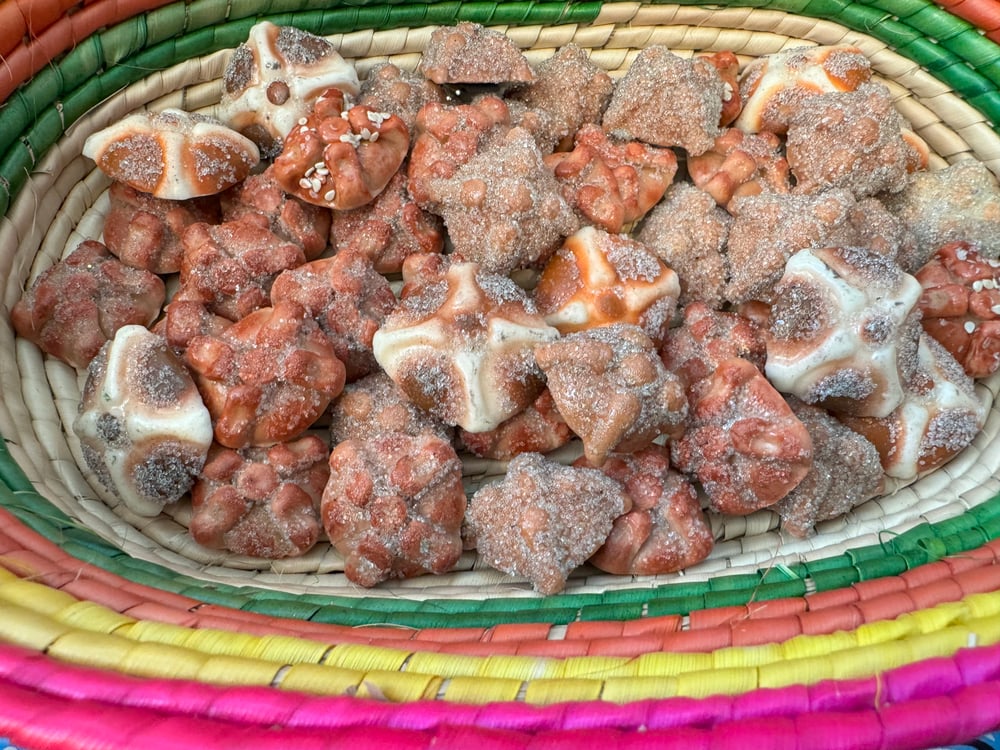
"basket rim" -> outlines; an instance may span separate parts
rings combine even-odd
[[[0,646],[0,734],[30,747],[58,730],[68,747],[120,747],[182,736],[204,747],[225,747],[223,727],[265,747],[297,740],[309,748],[379,740],[403,747],[427,747],[436,742],[505,741],[510,748],[540,743],[540,732],[558,745],[581,735],[626,745],[629,736],[698,748],[727,735],[747,745],[854,728],[858,745],[922,747],[924,741],[955,742],[1000,726],[1000,517],[1000,494],[991,494],[954,517],[932,520],[836,555],[699,582],[539,597],[513,597],[519,617],[504,620],[505,598],[392,600],[381,597],[314,595],[200,581],[123,553],[90,529],[81,528],[40,494],[4,444],[0,453],[0,600],[12,603],[16,615],[0,631]],[[943,24],[955,15],[924,0],[880,0],[876,3],[758,2],[727,3],[744,11],[790,9],[822,20],[835,11],[888,29],[886,36],[929,56],[932,76],[959,81],[993,131],[1000,134],[1000,60],[968,76],[968,60],[949,48],[996,49],[995,40],[967,22]],[[0,143],[0,197],[5,214],[23,186],[18,176],[35,168],[49,148],[47,131],[73,125],[87,110],[82,86],[64,91],[42,77],[19,89],[0,111],[0,140],[29,112],[41,124]],[[865,648],[884,647],[828,660],[829,681],[811,687],[800,672],[782,695],[786,712],[775,718],[776,694],[764,687],[759,664],[737,675],[726,660],[795,647],[804,622],[826,609]],[[589,677],[621,656],[685,651],[670,635],[691,632],[689,650],[714,660],[704,684],[731,690],[730,695],[651,698],[647,682],[632,676],[630,688]],[[148,12],[142,21],[124,21],[96,34],[103,53],[118,57],[100,85],[120,85],[153,59]],[[507,3],[447,12],[524,20],[542,26],[558,11],[582,24],[625,15],[640,3]],[[190,33],[169,42],[174,51],[200,46],[221,3],[156,2],[157,22],[183,10]],[[301,15],[325,24],[372,16],[400,19],[431,7],[369,4],[316,11],[304,0]],[[472,693],[471,680],[451,660],[478,659],[491,666],[477,679],[496,700],[489,708],[456,700]],[[190,666],[180,646],[200,654],[199,671],[170,670],[129,676],[129,666],[143,657]],[[324,644],[312,667],[328,670],[322,679],[308,669],[297,670],[288,653],[303,642]],[[135,646],[96,654],[97,641],[135,625]],[[539,676],[512,692],[502,675],[515,664]],[[67,69],[87,54],[82,44],[50,67],[72,81]],[[286,659],[270,673],[268,659],[234,652],[251,644]],[[943,34],[944,50],[929,54],[920,38],[931,27]],[[725,651],[755,632],[760,651]],[[284,20],[300,15],[270,2],[268,18]],[[1000,2],[965,2],[968,14],[984,14]],[[968,31],[992,46],[965,47],[956,41]],[[930,735],[908,728],[928,716]],[[678,684],[677,670],[649,677]],[[354,697],[323,697],[330,690],[354,692]],[[387,612],[389,627],[354,628],[383,620]],[[283,727],[276,736],[261,728],[265,722]],[[363,630],[371,636],[365,644],[353,640]],[[110,673],[92,669],[102,657]],[[400,701],[360,700],[381,695]],[[337,739],[317,735],[336,728]]]

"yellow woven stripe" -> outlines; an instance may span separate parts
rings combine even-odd
[[[854,631],[839,631],[823,636],[802,635],[794,637],[780,645],[783,660],[807,659],[813,657],[825,657],[828,653],[858,646]]]
[[[14,604],[6,603],[0,616],[0,641],[39,651],[45,651],[61,636],[72,631],[70,627],[56,621],[44,614]]]
[[[695,671],[701,671],[711,669],[714,663],[714,657],[712,653],[671,653],[655,652],[641,655],[636,660],[635,676],[641,676],[672,675]]]
[[[569,658],[555,663],[555,668],[550,674],[550,678],[567,679],[598,679],[602,680],[617,676],[632,676],[635,672],[635,660],[622,657],[579,657]]]
[[[116,636],[77,630],[64,635],[51,645],[47,653],[57,659],[78,664],[82,666],[119,672],[128,652],[136,645],[132,641]]]
[[[972,617],[980,618],[1000,614],[1000,596],[995,592],[989,593],[973,594],[962,601],[968,607],[968,611]]]
[[[59,659],[150,677],[176,677],[223,684],[267,684],[325,694],[353,692],[399,700],[439,699],[467,701],[474,693],[498,700],[522,699],[535,703],[570,700],[628,700],[675,695],[696,697],[714,694],[733,694],[753,689],[865,676],[929,658],[951,655],[967,645],[989,645],[1000,642],[1000,592],[971,595],[965,599],[829,635],[799,636],[779,644],[723,649],[701,654],[650,653],[637,657],[578,657],[563,659],[522,656],[473,657],[348,644],[335,645],[284,636],[261,636],[132,619],[93,603],[79,600],[38,583],[0,575],[3,606],[0,640],[51,653]]]
[[[194,629],[173,624],[147,620],[137,622],[119,631],[120,635],[139,642],[157,643],[165,645],[177,646],[210,654],[237,656],[242,655],[257,642],[255,636],[236,632],[210,629]]]
[[[394,702],[409,702],[435,699],[444,680],[438,676],[411,673],[407,672],[372,670],[365,675],[358,688],[357,695],[361,697],[369,697],[388,700]]]
[[[291,664],[307,662],[314,663],[321,663],[330,649],[329,645],[288,636],[264,636],[254,640],[250,645],[245,655],[265,660]]]
[[[355,692],[366,674],[362,671],[336,668],[304,663],[294,665],[279,675],[275,684],[285,689],[317,695],[341,695]]]
[[[409,652],[396,649],[381,648],[367,645],[348,644],[336,646],[329,651],[323,663],[332,666],[350,669],[357,669],[366,672],[375,670],[398,671],[410,656]]]
[[[542,705],[570,701],[594,701],[601,697],[603,685],[603,680],[567,679],[538,679],[527,683],[525,694],[525,702]]]
[[[468,656],[434,652],[414,652],[406,661],[406,670],[411,672],[446,675],[453,677],[469,677],[477,674],[477,671],[481,665],[481,659]]]
[[[226,685],[269,685],[274,682],[280,670],[279,666],[273,663],[249,658],[242,658],[230,656],[214,656],[205,661],[198,673],[196,679],[201,682]]]
[[[109,608],[85,600],[74,602],[54,615],[59,621],[76,628],[99,633],[112,633],[135,622],[135,619],[121,614]]]
[[[728,668],[686,673],[677,676],[676,694],[680,696],[699,698],[707,697],[713,695],[733,695],[754,690],[758,685],[758,669],[754,668]]]
[[[754,667],[774,662],[783,658],[782,645],[777,643],[751,647],[736,647],[720,649],[712,653],[713,659],[712,666],[719,669],[728,668]]]
[[[640,676],[642,677],[614,678],[605,681],[604,688],[601,696],[603,700],[618,703],[630,703],[649,699],[673,697],[678,695],[678,679],[674,677],[666,677]]]
[[[27,605],[31,609],[41,614],[52,615],[78,602],[76,598],[59,590],[34,582],[16,578],[0,583],[0,602],[8,602],[12,604]]]
[[[479,667],[476,674],[480,676],[522,680],[528,680],[551,677],[554,670],[558,668],[557,659],[544,659],[525,656],[490,656],[481,658]]]
[[[445,682],[442,699],[452,702],[483,705],[494,702],[512,702],[516,700],[524,683],[520,680],[504,679],[493,679],[481,677],[455,677]]]
[[[148,643],[137,643],[125,653],[119,669],[125,673],[148,678],[159,678],[182,679],[193,681],[197,680],[199,672],[208,660],[209,656],[180,647]]]
[[[758,667],[758,686],[764,688],[776,688],[796,684],[811,685],[832,677],[832,670],[831,659],[826,655],[810,655],[784,661],[778,661]]]

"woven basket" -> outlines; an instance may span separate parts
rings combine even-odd
[[[931,4],[922,0],[737,2],[716,5],[570,2],[322,3],[308,0],[159,2],[152,0],[35,3],[3,0],[0,4],[0,267],[4,312],[0,319],[0,432],[7,440],[0,453],[0,733],[19,748],[260,747],[548,747],[572,746],[921,748],[966,741],[1000,727],[1000,554],[1000,376],[976,385],[991,411],[982,435],[944,468],[823,524],[805,541],[781,535],[774,514],[712,519],[718,542],[711,558],[681,574],[631,579],[580,569],[560,596],[544,598],[466,554],[453,572],[360,590],[344,579],[341,558],[326,543],[301,559],[272,562],[215,553],[192,544],[184,509],[153,519],[133,517],[84,472],[72,429],[81,383],[76,372],[13,336],[7,313],[31,278],[88,237],[100,236],[108,182],[80,152],[86,136],[138,108],[212,109],[229,52],[262,17],[329,36],[361,72],[385,58],[412,69],[433,27],[469,19],[506,31],[534,61],[573,41],[615,76],[648,44],[664,44],[679,54],[728,49],[747,59],[801,44],[853,43],[864,50],[902,113],[933,150],[931,168],[975,158],[1000,176],[1000,1]],[[502,467],[466,461],[470,486]]]

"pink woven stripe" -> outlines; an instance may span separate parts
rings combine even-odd
[[[863,711],[805,712],[794,716],[772,716],[725,720],[714,725],[671,728],[650,727],[641,732],[607,727],[527,730],[442,722],[426,729],[403,729],[386,726],[357,725],[324,730],[288,727],[277,730],[269,726],[240,724],[219,718],[170,715],[152,708],[111,705],[94,701],[68,701],[18,686],[0,683],[0,734],[23,746],[51,750],[123,750],[129,748],[156,750],[190,747],[205,750],[239,747],[267,750],[293,747],[300,750],[352,749],[357,746],[415,750],[434,747],[469,747],[478,750],[557,750],[577,746],[600,746],[612,750],[643,747],[699,749],[735,747],[801,748],[803,738],[823,738],[822,746],[830,750],[912,750],[968,740],[1000,724],[1000,682],[960,688],[954,695],[923,699],[907,703],[876,702]],[[669,705],[658,708],[658,713],[669,713]]]
[[[867,747],[876,726],[879,738],[892,735],[892,742],[872,747],[917,747],[928,742],[907,733],[916,710],[935,710],[928,724],[941,744],[964,740],[1000,726],[1000,645],[960,651],[954,657],[930,659],[863,679],[757,690],[735,696],[716,696],[704,699],[674,698],[636,702],[623,705],[601,702],[570,703],[541,707],[512,702],[481,706],[433,702],[395,704],[343,697],[320,697],[259,687],[222,687],[189,681],[147,680],[59,663],[39,653],[12,646],[0,645],[0,736],[22,725],[58,744],[74,736],[96,738],[103,729],[117,733],[130,722],[145,723],[167,721],[187,731],[191,722],[220,722],[244,732],[266,732],[268,727],[281,726],[300,734],[335,733],[378,726],[402,732],[437,735],[448,727],[480,728],[526,736],[594,731],[664,733],[707,728],[754,734],[761,722],[777,722],[793,733],[806,715],[818,723],[849,717],[845,737],[855,737],[846,747]],[[93,723],[93,717],[110,710],[109,721]],[[51,703],[61,708],[50,716]],[[108,744],[108,749],[130,745]]]

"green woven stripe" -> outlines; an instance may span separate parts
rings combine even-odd
[[[1000,537],[1000,497],[994,498],[958,517],[936,524],[924,524],[901,535],[889,534],[882,544],[859,547],[837,556],[762,570],[757,573],[714,577],[706,582],[676,582],[655,587],[612,590],[598,594],[569,594],[544,598],[437,599],[413,600],[390,597],[355,597],[292,594],[254,587],[204,583],[148,561],[132,558],[75,523],[32,490],[16,492],[0,486],[0,502],[33,530],[60,544],[68,554],[140,584],[177,593],[206,602],[282,618],[303,619],[354,626],[389,623],[414,628],[488,627],[497,623],[538,622],[562,624],[576,620],[635,619],[645,610],[646,615],[687,614],[695,610],[805,595],[808,579],[817,591],[835,590],[859,581],[894,575],[920,565],[977,548],[987,541]]]

